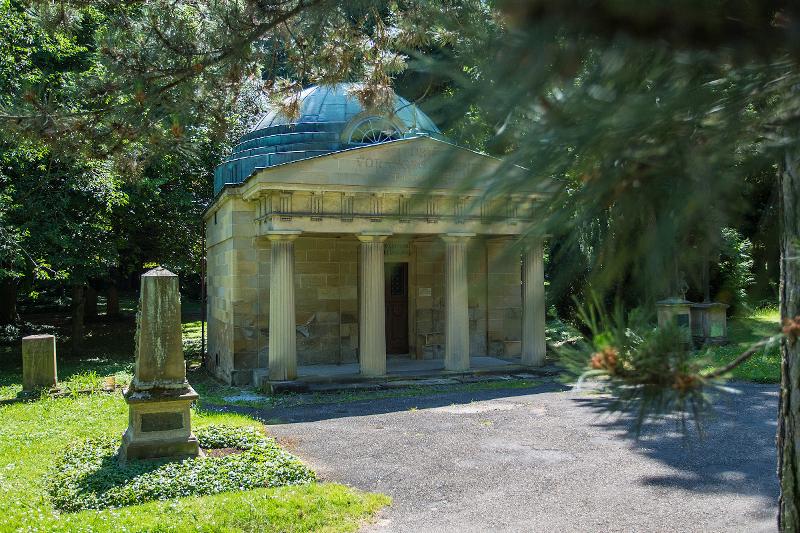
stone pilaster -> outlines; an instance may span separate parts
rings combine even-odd
[[[451,233],[441,236],[446,244],[445,269],[445,370],[459,371],[468,370],[470,365],[469,352],[468,288],[467,277],[467,242],[474,234],[466,234]]]
[[[389,234],[362,234],[357,236],[360,241],[361,270],[359,278],[360,290],[359,343],[360,372],[363,376],[381,376],[386,374],[385,302],[384,257],[384,242]]]
[[[544,364],[546,350],[545,337],[545,301],[543,255],[541,238],[528,243],[523,250],[523,310],[522,333],[522,364],[534,366],[540,366]]]
[[[297,375],[296,331],[294,285],[294,240],[300,235],[299,231],[270,232],[267,236],[271,243],[271,265],[269,315],[269,379],[275,381],[295,380]]]

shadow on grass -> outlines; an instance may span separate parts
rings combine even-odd
[[[76,485],[79,492],[100,495],[116,487],[122,486],[140,476],[155,471],[167,463],[180,461],[184,458],[173,459],[130,460],[124,466],[119,463],[116,453],[103,457],[99,466],[83,477]]]
[[[285,423],[312,422],[340,418],[365,416],[405,411],[411,409],[420,410],[501,398],[512,398],[536,393],[553,392],[569,390],[568,386],[554,382],[540,382],[530,387],[504,388],[499,384],[497,389],[483,390],[444,390],[440,392],[432,390],[421,395],[353,400],[333,403],[314,403],[283,407],[261,408],[233,405],[224,405],[204,404],[203,409],[212,412],[227,412],[247,415],[268,424]],[[454,387],[463,387],[468,389],[468,385]],[[399,388],[396,393],[403,394]],[[413,391],[413,387],[409,387],[408,391]]]
[[[84,344],[78,354],[73,353],[70,340],[70,326],[68,314],[62,313],[41,313],[24,316],[34,326],[34,332],[38,332],[37,325],[47,329],[41,331],[56,335],[57,376],[60,382],[85,381],[121,373],[132,373],[135,345],[135,316],[130,311],[135,308],[135,300],[130,298],[129,305],[123,306],[125,313],[118,317],[109,317],[101,315],[86,324]],[[21,337],[11,342],[0,343],[0,388],[20,386],[22,379]],[[192,324],[184,334],[185,354],[190,366],[201,363],[199,352],[199,325]],[[196,319],[194,315],[199,315],[199,305],[187,299],[188,312],[184,313],[183,320],[186,323]]]
[[[702,434],[691,420],[683,431],[677,418],[667,418],[645,424],[638,439],[632,438],[635,421],[632,415],[608,413],[611,400],[606,398],[574,398],[574,402],[582,408],[592,410],[599,418],[594,425],[609,430],[620,438],[629,438],[629,444],[639,452],[669,468],[669,473],[646,475],[639,482],[650,487],[706,493],[720,492],[754,494],[776,502],[778,494],[775,439],[778,395],[775,387],[745,383],[733,383],[732,387],[739,390],[739,394],[715,393],[713,401],[714,410],[701,419]]]

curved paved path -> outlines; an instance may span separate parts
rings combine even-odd
[[[394,501],[367,530],[376,531],[659,531],[774,531],[777,494],[774,440],[777,409],[777,387],[736,383],[742,394],[717,397],[717,415],[706,427],[705,440],[693,433],[685,439],[671,422],[653,428],[638,441],[626,438],[627,420],[603,414],[603,398],[588,392],[562,391],[553,383],[533,389],[444,394],[424,397],[380,400],[257,411],[236,408],[267,420],[277,418],[287,422],[269,427],[271,433],[316,469],[321,478],[391,495]]]

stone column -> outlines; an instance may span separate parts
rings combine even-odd
[[[368,234],[364,233],[357,236],[360,242],[360,274],[359,278],[360,298],[359,329],[359,349],[360,369],[361,375],[373,377],[386,375],[385,295],[384,264],[384,242],[389,234]]]
[[[521,362],[526,365],[539,366],[544,364],[546,350],[545,335],[545,301],[543,255],[541,238],[528,243],[525,247],[523,253],[523,309],[522,332],[522,349]]]
[[[296,332],[294,286],[294,241],[299,235],[301,231],[284,231],[282,232],[273,232],[267,235],[271,243],[271,263],[269,315],[269,378],[273,381],[285,381],[297,379]]]
[[[474,233],[451,233],[441,236],[446,244],[445,273],[445,370],[460,371],[468,370],[470,365],[469,352],[468,288],[467,275],[467,243],[469,238],[475,235]]]
[[[57,383],[55,336],[51,335],[32,335],[22,338],[23,374],[23,391],[30,391],[42,387],[54,387]]]

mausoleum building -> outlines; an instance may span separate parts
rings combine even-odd
[[[218,378],[239,385],[330,375],[390,376],[403,362],[425,361],[426,367],[464,373],[477,365],[508,364],[541,365],[545,355],[545,307],[541,240],[522,237],[539,195],[536,191],[515,190],[489,196],[486,188],[521,168],[450,143],[427,116],[404,98],[396,97],[393,112],[377,113],[364,108],[351,92],[351,86],[342,84],[329,87],[311,87],[300,94],[300,117],[291,120],[274,111],[266,114],[215,171],[215,200],[205,213],[207,270],[208,365]]]

